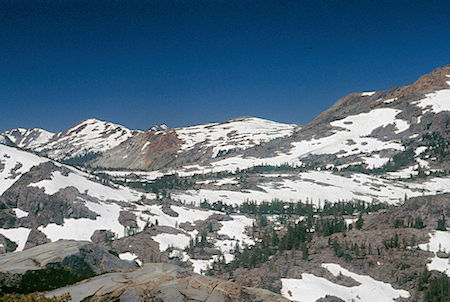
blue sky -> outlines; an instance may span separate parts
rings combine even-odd
[[[356,91],[382,90],[407,84],[436,68],[450,63],[450,6],[447,1],[318,1],[125,1],[10,1],[2,0],[0,4],[0,99],[1,110],[0,130],[16,127],[38,127],[53,131],[63,130],[87,118],[93,117],[122,124],[130,128],[145,129],[154,124],[163,123],[173,127],[220,121],[243,115],[256,116],[282,122],[305,124],[346,94]]]

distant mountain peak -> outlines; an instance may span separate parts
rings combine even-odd
[[[159,131],[163,131],[168,129],[168,126],[165,124],[158,124],[154,125],[150,127],[149,127],[148,131],[152,131],[154,132]]]

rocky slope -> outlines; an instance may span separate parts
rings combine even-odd
[[[299,127],[295,125],[283,124],[257,118],[243,117],[220,123],[214,123],[189,127],[170,129],[163,131],[148,131],[130,139],[119,146],[105,153],[90,164],[97,167],[154,170],[165,168],[174,168],[194,164],[206,164],[215,159],[225,157],[230,154],[279,138],[289,136]]]
[[[357,165],[371,170],[389,165],[394,155],[412,151],[414,155],[403,168],[411,168],[419,165],[428,171],[448,170],[448,137],[450,86],[450,64],[425,75],[412,84],[383,91],[353,93],[339,100],[309,124],[302,128],[295,125],[282,124],[262,119],[245,117],[218,123],[171,129],[155,127],[143,132],[129,130],[121,126],[95,120],[87,120],[72,128],[54,135],[39,129],[14,129],[3,133],[20,147],[31,149],[56,159],[64,159],[89,155],[80,163],[96,167],[143,170],[160,170],[166,173],[189,171],[199,173],[203,171],[231,171],[262,164],[278,165],[286,163],[314,167],[332,167],[343,168]],[[446,142],[445,146],[438,146],[440,141]]]
[[[76,241],[68,241],[62,240],[52,243],[48,243],[17,253],[11,253],[0,256],[0,290],[6,293],[26,293],[49,290],[77,282],[90,277],[108,272],[133,269],[137,268],[137,264],[127,261],[121,260],[103,248],[88,242]]]
[[[378,92],[354,93],[342,99],[304,128],[253,118],[238,118],[226,122],[173,129],[154,127],[146,131],[132,131],[121,126],[95,120],[87,120],[68,130],[54,134],[37,129],[15,129],[0,135],[0,253],[21,252],[62,239],[90,241],[125,260],[134,260],[145,267],[133,273],[123,272],[97,277],[69,288],[75,296],[97,290],[98,282],[107,283],[112,287],[92,296],[92,300],[132,297],[146,299],[177,299],[187,292],[192,299],[214,297],[222,286],[233,289],[217,299],[240,299],[265,296],[252,290],[187,273],[184,269],[213,274],[226,279],[234,279],[241,285],[267,288],[293,299],[309,288],[304,279],[317,286],[315,294],[299,300],[318,298],[350,300],[356,297],[340,286],[349,286],[359,297],[367,290],[382,290],[388,302],[395,298],[420,300],[425,294],[416,288],[417,277],[425,267],[447,274],[448,256],[442,249],[450,240],[444,226],[439,232],[434,230],[438,220],[448,216],[450,181],[449,172],[450,64],[433,72],[410,85]],[[348,227],[358,219],[358,211],[346,212],[346,231],[324,236],[310,224],[308,228],[314,239],[306,243],[310,254],[305,257],[301,247],[276,254],[258,267],[234,267],[234,262],[247,247],[261,248],[260,244],[275,231],[281,238],[289,229],[288,221],[294,224],[319,218],[306,218],[309,205],[315,209],[336,204],[338,208],[345,201],[369,207],[388,208],[364,215],[364,228]],[[153,283],[141,275],[153,273],[170,279],[177,291],[168,291],[164,283]],[[353,258],[351,263],[334,253],[335,240],[341,246],[352,245],[348,254]],[[280,203],[283,210],[276,215],[266,208]],[[177,265],[185,269],[161,265],[145,266],[156,261]],[[262,216],[267,216],[269,231],[260,226]],[[124,281],[129,285],[129,294],[122,297]],[[265,211],[252,211],[257,204],[264,204]],[[285,214],[303,203],[298,213]],[[390,248],[391,243],[397,234],[397,246]],[[102,170],[103,166],[122,170]]]
[[[436,227],[443,214],[448,217],[450,213],[449,194],[427,197],[418,197],[407,200],[402,206],[394,207],[361,216],[363,220],[361,228],[356,227],[353,219],[353,227],[344,231],[330,234],[315,234],[307,244],[307,254],[304,248],[290,248],[276,252],[261,263],[251,264],[252,260],[257,259],[272,249],[274,229],[278,235],[277,241],[282,242],[286,229],[293,226],[281,227],[276,216],[269,216],[267,228],[255,228],[266,241],[256,245],[258,252],[244,251],[242,256],[243,264],[236,266],[225,266],[215,263],[211,274],[221,278],[230,278],[245,286],[253,286],[280,290],[284,296],[295,301],[318,301],[322,298],[334,296],[336,301],[373,301],[373,292],[377,293],[378,301],[393,301],[398,298],[402,301],[425,301],[423,289],[418,284],[425,267],[433,271],[433,276],[442,276],[438,271],[450,276],[449,250],[450,246],[450,233],[446,231],[436,231]],[[323,216],[318,221],[334,218]],[[294,215],[286,219],[299,219]]]
[[[339,100],[328,110],[319,115],[314,121],[297,131],[291,136],[251,148],[230,158],[211,163],[212,168],[217,170],[242,168],[259,164],[281,164],[286,163],[316,167],[332,166],[341,168],[351,165],[361,165],[369,169],[382,167],[397,154],[412,149],[415,154],[409,165],[420,165],[428,169],[439,169],[448,170],[448,150],[450,107],[450,65],[438,69],[407,86],[369,93],[353,93]],[[442,148],[439,152],[423,154],[424,159],[419,156],[426,148]],[[436,135],[433,139],[427,136]],[[439,145],[442,140],[445,145]]]
[[[47,297],[59,296],[68,292],[71,296],[73,301],[100,301],[121,299],[119,301],[151,301],[172,302],[203,301],[207,302],[222,301],[268,301],[279,302],[288,300],[278,295],[266,290],[241,286],[235,283],[201,276],[176,266],[156,263],[145,264],[141,269],[126,273],[111,273],[95,277],[77,284],[46,293]]]

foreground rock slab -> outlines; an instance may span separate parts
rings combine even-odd
[[[124,270],[134,269],[138,266],[132,262],[120,260],[117,256],[110,253],[106,249],[86,241],[60,240],[59,241],[45,244],[20,252],[10,253],[0,256],[0,289],[6,293],[26,293],[49,290],[77,282],[84,279],[103,273]]]
[[[267,290],[240,286],[232,282],[215,279],[199,275],[174,265],[158,263],[150,263],[132,272],[110,273],[98,276],[82,282],[46,293],[47,297],[59,296],[67,293],[71,295],[73,301],[124,301],[128,302],[141,301],[178,302],[193,301],[215,302],[228,301],[289,301],[281,296]]]

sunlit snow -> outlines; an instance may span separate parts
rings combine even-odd
[[[437,230],[430,234],[430,239],[428,243],[418,245],[420,249],[429,251],[434,253],[434,257],[431,258],[431,262],[427,264],[428,270],[436,270],[445,273],[450,277],[450,258],[439,258],[436,253],[442,251],[440,252],[445,252],[450,253],[450,231],[441,231]]]
[[[337,297],[346,301],[377,302],[383,302],[392,301],[399,297],[408,298],[410,295],[408,291],[399,289],[394,289],[390,284],[378,281],[366,275],[361,275],[348,271],[337,264],[329,263],[325,263],[321,265],[337,277],[340,274],[350,277],[361,284],[359,285],[350,287],[337,284],[330,281],[324,278],[307,273],[302,273],[302,279],[297,279],[281,278],[282,284],[281,294],[285,297],[294,301],[309,302],[313,302],[328,295]]]

